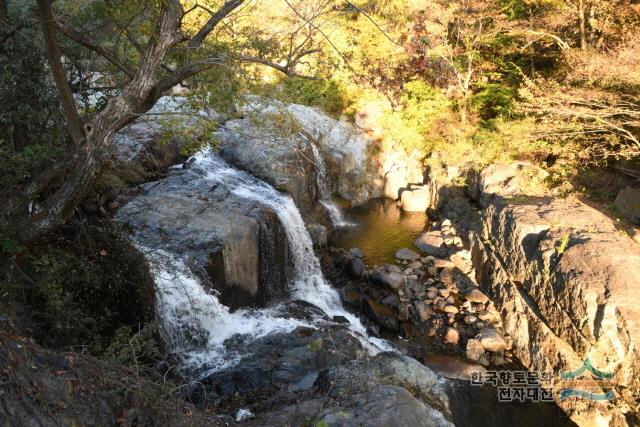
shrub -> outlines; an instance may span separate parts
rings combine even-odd
[[[342,85],[334,80],[312,80],[294,77],[283,80],[283,101],[311,106],[316,106],[333,115],[338,116],[344,112],[348,105],[348,101],[346,92]]]
[[[515,104],[514,99],[517,94],[516,89],[497,83],[484,84],[479,87],[480,90],[475,93],[470,100],[470,104],[472,111],[479,115],[484,120],[489,120],[498,117],[509,118],[515,116]]]

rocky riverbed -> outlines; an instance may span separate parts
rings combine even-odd
[[[528,164],[494,165],[477,174],[462,175],[456,165],[448,165],[442,154],[426,169],[419,155],[377,147],[375,124],[357,116],[355,125],[304,106],[267,103],[265,111],[295,117],[302,131],[287,137],[274,135],[245,111],[230,120],[220,118],[221,155],[205,150],[179,166],[165,167],[179,159],[180,144],[146,146],[157,140],[160,127],[153,117],[136,123],[120,133],[119,162],[129,170],[153,170],[153,175],[138,174],[136,181],[155,179],[132,189],[106,192],[94,207],[104,215],[116,211],[116,219],[129,227],[132,241],[145,256],[156,285],[156,313],[166,355],[173,366],[166,374],[184,382],[180,394],[222,423],[264,426],[287,424],[344,426],[371,425],[461,426],[573,425],[566,415],[581,426],[637,426],[638,392],[637,313],[631,297],[639,287],[636,273],[640,252],[608,219],[578,201],[528,194],[523,187],[540,172]],[[495,387],[469,385],[474,373],[499,370],[544,371],[556,377],[590,357],[596,367],[613,369],[615,400],[601,402],[555,397],[555,403],[498,403]],[[372,198],[387,196],[384,209],[369,211],[367,223],[348,216],[341,222],[334,194],[356,209],[368,209]],[[344,224],[352,221],[361,230],[344,248],[337,247]],[[172,110],[178,108],[170,100],[161,104]],[[10,343],[6,349],[19,349],[20,344]]]
[[[365,252],[358,248],[330,250],[335,265],[346,273],[352,280],[341,289],[342,298],[351,307],[366,314],[373,323],[370,327],[372,333],[383,336],[385,332],[399,334],[408,340],[420,343],[432,351],[437,348],[448,354],[460,355],[483,366],[499,366],[512,361],[511,345],[513,341],[504,333],[499,316],[493,304],[474,282],[474,274],[470,251],[463,249],[462,242],[450,220],[444,220],[440,223],[433,223],[430,230],[416,237],[415,245],[422,249],[422,254],[408,248],[399,248],[395,253],[395,264],[367,265]]]

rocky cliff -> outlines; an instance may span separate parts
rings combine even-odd
[[[512,351],[528,369],[553,373],[556,402],[579,426],[631,426],[639,424],[640,396],[640,366],[637,347],[640,342],[640,310],[635,300],[640,290],[640,247],[616,227],[615,221],[574,197],[550,197],[538,183],[544,178],[544,172],[527,163],[516,163],[509,165],[492,165],[469,180],[468,193],[483,210],[459,220],[471,225],[470,242],[477,283],[491,299],[501,316],[506,333],[513,339]],[[431,176],[432,208],[456,217],[455,208],[462,195],[445,175]],[[585,367],[591,368],[571,382],[562,376],[573,372],[583,373]],[[580,390],[588,395],[566,390]]]

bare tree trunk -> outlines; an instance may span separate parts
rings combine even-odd
[[[579,18],[580,34],[580,47],[582,50],[586,50],[587,46],[586,22],[584,3],[584,0],[579,0],[578,9]]]
[[[87,38],[70,31],[66,32],[71,38],[117,65],[132,78],[119,95],[109,100],[106,106],[86,127],[82,127],[71,91],[67,82],[61,60],[62,56],[56,37],[57,26],[51,8],[51,0],[38,0],[47,51],[47,56],[70,127],[75,125],[74,138],[81,142],[72,174],[51,197],[47,199],[42,210],[27,220],[19,238],[24,241],[34,240],[68,219],[109,161],[113,143],[113,135],[141,114],[149,111],[166,91],[192,76],[223,63],[223,58],[213,57],[187,63],[162,77],[163,60],[175,44],[188,40],[180,31],[184,11],[180,0],[161,0],[162,5],[158,24],[142,54],[138,70],[130,70],[114,55]],[[194,37],[189,46],[194,48],[200,45],[218,23],[241,5],[245,0],[227,0]],[[301,51],[286,67],[258,58],[244,58],[245,61],[261,63],[291,75],[296,75],[293,67],[304,56],[317,50]]]
[[[50,0],[37,0],[39,14],[41,21],[45,45],[45,51],[52,74],[54,78],[69,130],[73,140],[78,148],[81,144],[85,137],[82,125],[71,89],[67,81],[65,72],[62,63],[62,55],[57,38],[57,32],[56,28]]]

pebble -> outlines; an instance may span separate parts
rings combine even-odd
[[[423,264],[419,261],[415,261],[410,263],[407,265],[407,268],[414,269],[419,269],[423,267]]]
[[[384,266],[386,270],[390,272],[400,273],[403,271],[397,265],[389,264],[388,264]]]
[[[453,274],[451,269],[447,268],[444,268],[440,273],[440,281],[446,284],[453,284],[454,280],[453,279]]]
[[[430,319],[432,314],[433,314],[432,310],[428,304],[427,304],[423,301],[417,301],[415,302],[414,303],[414,307],[420,321],[421,322],[425,322]]]
[[[438,292],[437,291],[429,290],[426,294],[427,298],[432,300],[435,299],[438,294]]]
[[[452,305],[447,305],[446,307],[445,305],[444,311],[447,313],[457,314],[459,312],[458,308]]]
[[[479,361],[483,356],[485,350],[481,343],[478,339],[468,339],[466,347],[466,357],[471,360],[475,361]]]
[[[478,318],[476,316],[472,315],[468,315],[464,317],[464,319],[465,323],[469,324],[473,324],[477,322]]]
[[[434,267],[441,268],[451,268],[455,267],[455,266],[454,262],[448,260],[442,259],[434,259],[434,264],[433,262]]]
[[[478,317],[480,320],[487,321],[492,319],[493,317],[493,316],[490,312],[486,310],[483,310],[478,313]]]
[[[395,258],[406,261],[414,261],[421,258],[420,254],[417,253],[407,248],[402,248],[395,252]]]
[[[478,288],[473,288],[465,294],[464,298],[474,303],[479,303],[484,304],[488,302],[489,298]]]
[[[449,289],[439,289],[438,292],[441,296],[445,298],[449,297],[450,293]]]
[[[483,346],[487,351],[494,352],[499,352],[504,351],[507,347],[507,343],[503,336],[498,333],[495,329],[487,328],[483,328],[478,335],[478,337]]]
[[[445,343],[452,344],[457,344],[459,340],[459,334],[457,330],[451,327],[448,327],[444,335],[444,339]]]

